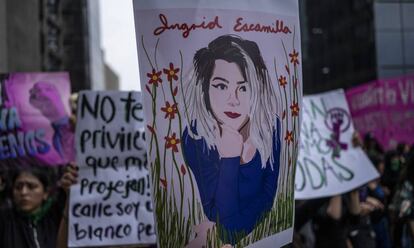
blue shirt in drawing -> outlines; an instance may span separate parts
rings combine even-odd
[[[188,133],[188,128],[184,130],[182,138],[182,147],[185,159],[194,174],[200,194],[204,212],[210,221],[217,222],[224,228],[227,237],[225,241],[235,243],[236,236],[246,235],[252,231],[258,221],[272,208],[274,199],[276,192],[279,173],[280,151],[281,146],[280,139],[280,123],[277,118],[276,130],[273,134],[273,153],[274,161],[272,167],[269,158],[264,169],[262,167],[260,154],[257,150],[252,160],[246,164],[240,165],[240,157],[226,158],[220,159],[217,149],[209,149],[204,139],[193,139]]]

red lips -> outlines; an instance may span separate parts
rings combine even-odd
[[[241,116],[241,114],[232,112],[224,112],[224,114],[225,114],[229,117],[233,119],[237,118]]]

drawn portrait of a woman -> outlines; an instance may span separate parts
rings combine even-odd
[[[207,47],[201,48],[195,53],[193,61],[194,70],[184,85],[184,103],[187,122],[182,137],[182,147],[185,161],[195,176],[204,212],[209,220],[218,224],[228,233],[225,241],[232,243],[237,242],[235,233],[244,236],[250,233],[272,208],[278,184],[281,144],[280,140],[281,132],[280,121],[277,114],[280,110],[279,102],[261,53],[256,43],[233,35],[223,35],[210,42]]]

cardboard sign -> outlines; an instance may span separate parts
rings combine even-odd
[[[298,150],[302,88],[301,58],[298,7],[297,1],[198,1],[136,0],[134,4],[135,22],[141,84],[143,90],[148,149],[156,216],[158,245],[162,247],[221,247],[226,244],[241,246],[274,247],[290,243],[292,236],[294,205],[294,168]]]
[[[71,191],[69,215],[70,219],[69,232],[69,246],[93,246],[143,244],[150,244],[155,243],[155,229],[153,218],[150,189],[150,180],[147,167],[142,107],[140,94],[136,92],[108,92],[84,91],[79,94],[76,136],[77,162],[80,168],[79,183],[71,187]]]
[[[380,80],[372,82],[352,88],[346,91],[346,96],[348,100],[352,117],[354,121],[356,129],[363,134],[370,132],[380,143],[384,149],[395,149],[398,143],[403,142],[409,144],[413,144],[414,138],[414,75]]]
[[[338,90],[320,94],[307,96],[303,98],[303,119],[301,128],[300,151],[296,169],[295,190],[295,199],[307,199],[334,195],[344,193],[364,184],[378,177],[379,175],[371,162],[365,154],[360,148],[354,148],[352,144],[352,137],[354,130],[351,117],[343,90]]]
[[[1,74],[0,79],[1,84],[0,93],[1,114],[0,119],[1,140],[0,145],[0,160],[3,163],[12,163],[13,159],[36,159],[38,163],[50,165],[66,164],[68,162],[74,160],[74,136],[69,119],[71,111],[69,106],[70,86],[69,74],[63,73],[23,73]]]

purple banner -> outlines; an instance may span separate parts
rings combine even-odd
[[[0,103],[1,107],[0,126],[0,161],[24,158],[36,159],[40,163],[50,165],[64,164],[74,159],[74,137],[73,130],[70,123],[70,107],[69,103],[70,91],[70,82],[68,73],[13,73],[11,74],[0,74],[0,80],[1,84],[0,91]]]
[[[414,75],[401,77],[388,79],[383,79],[375,81],[356,87],[349,89],[346,93],[347,98],[354,123],[356,129],[364,135],[370,131],[385,149],[390,149],[395,148],[398,143],[402,142],[412,144],[414,140]]]

